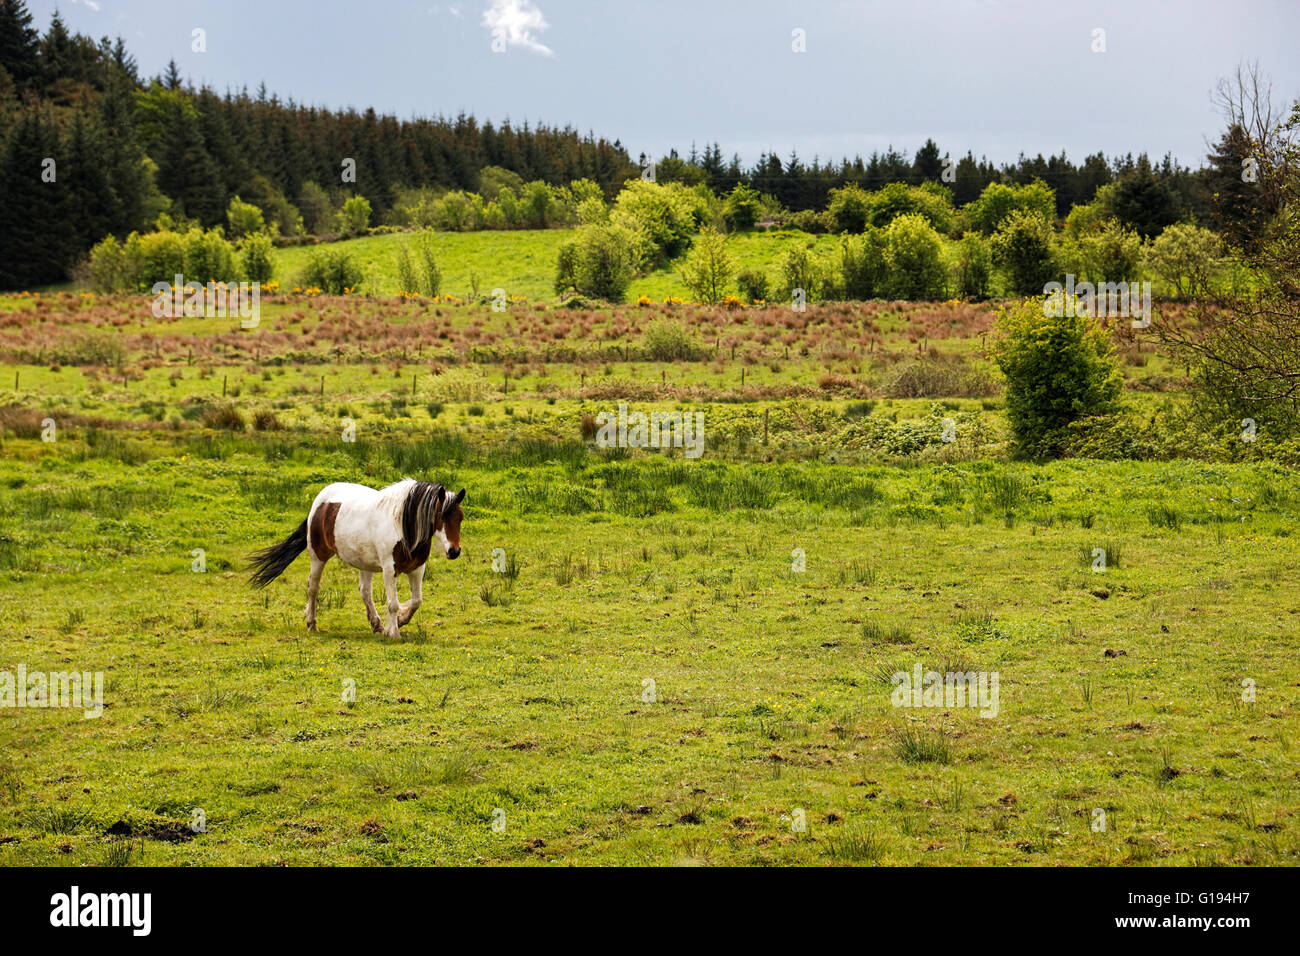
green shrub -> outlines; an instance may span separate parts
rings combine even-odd
[[[418,242],[414,258],[405,242],[398,247],[397,272],[399,291],[409,293],[417,293],[431,298],[439,295],[441,287],[441,272],[435,259],[432,236],[425,235]]]
[[[648,325],[643,334],[643,345],[650,360],[667,362],[694,359],[699,353],[699,347],[688,331],[679,323],[668,320],[659,320]]]
[[[740,271],[736,279],[741,295],[745,300],[751,302],[767,300],[769,291],[769,282],[766,274],[760,270],[748,269]]]
[[[93,247],[89,255],[87,271],[90,284],[95,291],[103,293],[111,293],[124,290],[132,285],[127,276],[125,252],[122,246],[111,234]]]
[[[861,301],[883,296],[887,269],[884,231],[868,225],[860,236],[845,237],[840,247],[840,277],[842,293],[845,299]]]
[[[944,292],[946,274],[940,237],[926,219],[918,214],[910,213],[895,218],[884,231],[885,290],[887,295],[897,298],[920,300],[942,299]]]
[[[438,296],[441,288],[442,274],[435,258],[433,236],[427,233],[421,240],[418,247],[419,269],[419,291],[424,295],[430,297]]]
[[[371,214],[371,205],[365,197],[358,195],[350,198],[344,203],[338,215],[338,227],[341,234],[347,236],[354,236],[364,234],[369,226]]]
[[[1076,240],[1086,235],[1100,230],[1106,223],[1114,218],[1114,196],[1116,184],[1112,182],[1099,187],[1091,201],[1085,204],[1074,204],[1065,220],[1064,233],[1067,240]]]
[[[577,222],[581,225],[608,223],[609,218],[609,209],[604,200],[594,197],[582,200],[576,207]]]
[[[788,249],[781,262],[782,286],[781,291],[783,299],[792,300],[801,290],[805,301],[812,301],[820,292],[825,271],[824,266],[811,250],[801,244]]]
[[[196,227],[184,234],[184,271],[187,281],[207,282],[211,281],[226,282],[236,279],[233,248],[218,229],[204,231]]]
[[[227,211],[227,220],[231,237],[237,239],[265,231],[266,227],[262,210],[256,206],[242,201],[237,194],[232,198]]]
[[[613,302],[621,302],[634,274],[638,259],[636,234],[622,225],[611,223],[602,225],[590,225],[579,227],[576,237],[561,246],[557,258],[556,291],[562,293],[571,290],[585,296],[593,296]]]
[[[681,183],[659,184],[643,180],[633,180],[616,197],[612,218],[614,223],[638,235],[642,240],[637,251],[650,261],[661,262],[676,258],[686,250],[698,225],[696,214],[700,211],[700,197]]]
[[[419,222],[420,225],[431,225],[447,231],[474,231],[482,228],[484,222],[485,212],[481,197],[476,194],[456,190],[447,193],[431,208],[432,222]]]
[[[787,227],[812,234],[822,234],[833,231],[833,223],[828,214],[814,210],[801,210],[785,217],[783,224]]]
[[[737,184],[727,196],[724,203],[724,220],[728,229],[735,231],[752,229],[760,219],[762,212],[762,197],[757,191],[745,184]]]
[[[206,232],[195,227],[182,234],[166,227],[146,234],[132,233],[122,247],[122,254],[116,265],[120,268],[120,288],[142,291],[162,281],[172,285],[180,274],[185,282],[235,282],[241,277],[236,267],[234,249],[217,228]],[[100,254],[100,268],[109,272],[113,254],[110,247],[106,246]]]
[[[1071,266],[1078,280],[1096,283],[1136,280],[1141,261],[1141,241],[1137,233],[1124,227],[1115,219],[1100,222],[1069,243]]]
[[[263,232],[248,236],[241,245],[240,259],[244,277],[255,283],[264,283],[270,280],[273,274],[273,244],[269,236]]]
[[[733,264],[728,252],[726,236],[709,227],[703,227],[686,257],[681,270],[683,281],[699,302],[712,305],[720,302],[730,284]]]
[[[519,195],[519,214],[521,222],[526,228],[539,229],[546,228],[562,215],[553,188],[544,181],[538,180],[525,185]]]
[[[951,193],[939,184],[930,182],[917,186],[901,183],[890,183],[870,195],[868,222],[880,228],[886,227],[900,216],[910,214],[922,216],[938,232],[950,233],[955,226],[957,217],[952,205]]]
[[[1016,210],[1010,213],[993,236],[991,243],[993,260],[1005,270],[1009,291],[1023,295],[1041,295],[1045,285],[1055,279],[1058,273],[1055,239],[1050,221],[1036,213]]]
[[[1220,263],[1223,252],[1222,243],[1218,236],[1209,230],[1188,223],[1168,226],[1151,244],[1147,261],[1152,272],[1171,287],[1178,298],[1192,298],[1209,293],[1212,278]]]
[[[830,190],[826,214],[834,232],[857,234],[862,232],[868,223],[872,205],[871,195],[856,184],[849,184],[840,188]]]
[[[304,288],[317,288],[326,294],[340,295],[356,291],[364,279],[364,270],[353,258],[350,252],[340,249],[314,249],[297,283]]]
[[[992,266],[991,251],[988,242],[977,233],[968,233],[957,243],[954,282],[958,295],[964,298],[978,300],[988,297]]]
[[[397,269],[398,291],[402,293],[410,293],[417,292],[419,287],[419,280],[407,245],[404,243],[398,246],[397,257]]]
[[[144,234],[132,233],[127,239],[125,247],[126,267],[131,286],[136,289],[147,289],[157,282],[173,283],[176,275],[185,273],[185,244],[181,235],[169,229]]]
[[[1050,222],[1056,215],[1054,191],[1039,179],[1027,185],[1011,185],[1000,183],[992,183],[985,187],[980,196],[966,208],[972,225],[987,235],[996,232],[1013,213],[1020,212],[1038,216]]]
[[[1065,445],[1068,427],[1078,419],[1115,413],[1122,381],[1106,332],[1084,315],[1048,315],[1041,297],[1004,309],[997,320],[997,338],[993,347],[994,358],[1006,380],[1005,402],[1014,446],[1019,456],[1036,459],[1059,454]]]

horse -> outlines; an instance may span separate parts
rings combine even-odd
[[[353,483],[334,483],[323,488],[315,498],[307,517],[285,541],[249,555],[252,587],[261,590],[281,575],[305,549],[311,560],[305,615],[308,630],[316,633],[316,601],[323,569],[330,557],[336,555],[345,564],[359,570],[361,596],[373,631],[397,640],[400,627],[408,623],[422,602],[422,577],[435,538],[450,561],[460,556],[460,536],[465,488],[451,496],[442,485],[407,478],[379,490]],[[373,602],[372,583],[375,572],[382,572],[387,602],[387,623],[382,623]],[[396,575],[407,574],[411,600],[399,605]]]

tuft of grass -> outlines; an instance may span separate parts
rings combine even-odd
[[[518,578],[520,570],[520,564],[515,553],[509,551],[505,557],[503,567],[497,574],[512,586]]]
[[[482,602],[489,607],[509,606],[512,600],[510,591],[511,581],[502,581],[490,580],[483,583],[479,592],[479,597]]]
[[[130,840],[114,839],[106,848],[101,858],[101,866],[108,867],[125,867],[130,866],[134,848]]]
[[[928,763],[949,764],[952,757],[952,751],[949,735],[941,728],[929,732],[907,724],[895,727],[891,732],[896,756],[906,764]]]
[[[1087,569],[1092,569],[1094,562],[1100,557],[1104,557],[1104,566],[1106,570],[1116,569],[1121,566],[1122,552],[1121,546],[1118,542],[1108,541],[1101,544],[1083,545],[1079,548],[1081,566]],[[1103,555],[1096,555],[1097,550],[1103,551]]]
[[[42,835],[67,835],[74,834],[84,829],[90,824],[92,817],[89,811],[67,804],[40,805],[28,813],[28,825]]]
[[[969,795],[969,791],[965,784],[956,777],[952,777],[945,786],[935,785],[932,790],[932,799],[944,812],[959,813],[967,803]]]
[[[10,803],[15,803],[22,788],[22,779],[16,767],[7,755],[0,759],[0,796]]]
[[[170,712],[179,719],[185,719],[196,713],[204,713],[237,708],[251,701],[253,697],[247,692],[220,687],[214,677],[209,677],[204,687],[189,697],[175,700],[169,705]]]
[[[1181,512],[1171,505],[1162,503],[1148,506],[1147,511],[1148,520],[1153,526],[1170,530],[1178,530],[1182,522]]]
[[[848,567],[839,569],[837,583],[843,585],[850,583],[871,586],[876,583],[877,573],[874,568],[860,561],[854,560]]]
[[[984,482],[984,494],[994,510],[1010,516],[1029,498],[1029,484],[1017,474],[1002,472],[987,477]]]
[[[355,771],[362,780],[377,790],[384,790],[422,785],[437,786],[457,786],[481,780],[481,767],[469,754],[458,752],[442,758],[421,754],[392,755],[365,760],[355,765]]]
[[[901,622],[885,625],[875,621],[865,621],[861,627],[861,635],[863,640],[875,643],[904,644],[909,644],[913,642],[912,634],[909,628]]]
[[[241,432],[245,431],[246,425],[244,414],[234,402],[224,401],[210,405],[203,409],[201,417],[202,423],[209,428]]]
[[[556,563],[553,568],[553,573],[556,583],[563,588],[574,581],[590,577],[592,573],[592,566],[590,560],[584,556],[576,557],[567,551]]]
[[[883,840],[873,833],[864,831],[847,833],[830,837],[826,841],[828,854],[835,861],[844,863],[873,864],[879,863],[885,854],[885,846]]]

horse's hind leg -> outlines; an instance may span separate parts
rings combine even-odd
[[[410,590],[410,601],[400,606],[398,622],[400,626],[405,626],[411,619],[422,603],[422,581],[425,564],[408,573],[408,578]]]
[[[372,588],[373,580],[373,572],[361,571],[359,586],[360,592],[370,625],[375,633],[383,632],[383,626],[374,604]]]
[[[307,602],[305,610],[305,619],[309,631],[317,631],[316,612],[316,606],[321,577],[325,563],[312,552],[311,557],[311,565],[309,577]]]

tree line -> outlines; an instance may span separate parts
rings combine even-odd
[[[682,158],[674,150],[657,162],[633,162],[621,142],[557,126],[482,122],[469,115],[403,120],[368,110],[330,110],[282,100],[264,88],[218,91],[186,82],[173,61],[161,75],[144,79],[121,38],[99,40],[69,31],[57,11],[43,34],[34,28],[24,0],[0,0],[0,289],[61,282],[99,239],[149,228],[161,215],[207,228],[224,225],[233,198],[258,206],[272,230],[283,236],[330,233],[346,200],[364,193],[376,222],[403,222],[414,190],[426,194],[486,192],[483,169],[509,172],[521,181],[563,187],[576,181],[591,181],[612,201],[626,181],[653,168],[656,181],[706,185],[719,196],[743,185],[771,199],[771,207],[797,213],[826,209],[834,190],[856,185],[872,191],[891,183],[934,183],[951,192],[954,206],[974,202],[990,183],[1044,183],[1053,190],[1058,218],[1092,199],[1103,185],[1117,184],[1121,218],[1148,236],[1175,222],[1190,221],[1230,232],[1259,211],[1254,197],[1239,180],[1249,141],[1229,130],[1201,170],[1132,156],[1107,160],[1098,152],[1077,165],[1061,156],[1025,158],[999,166],[969,154],[951,159],[930,139],[911,158],[893,149],[836,163],[765,154],[749,169],[735,156],[726,162],[717,143]],[[817,218],[799,224],[816,230]]]

